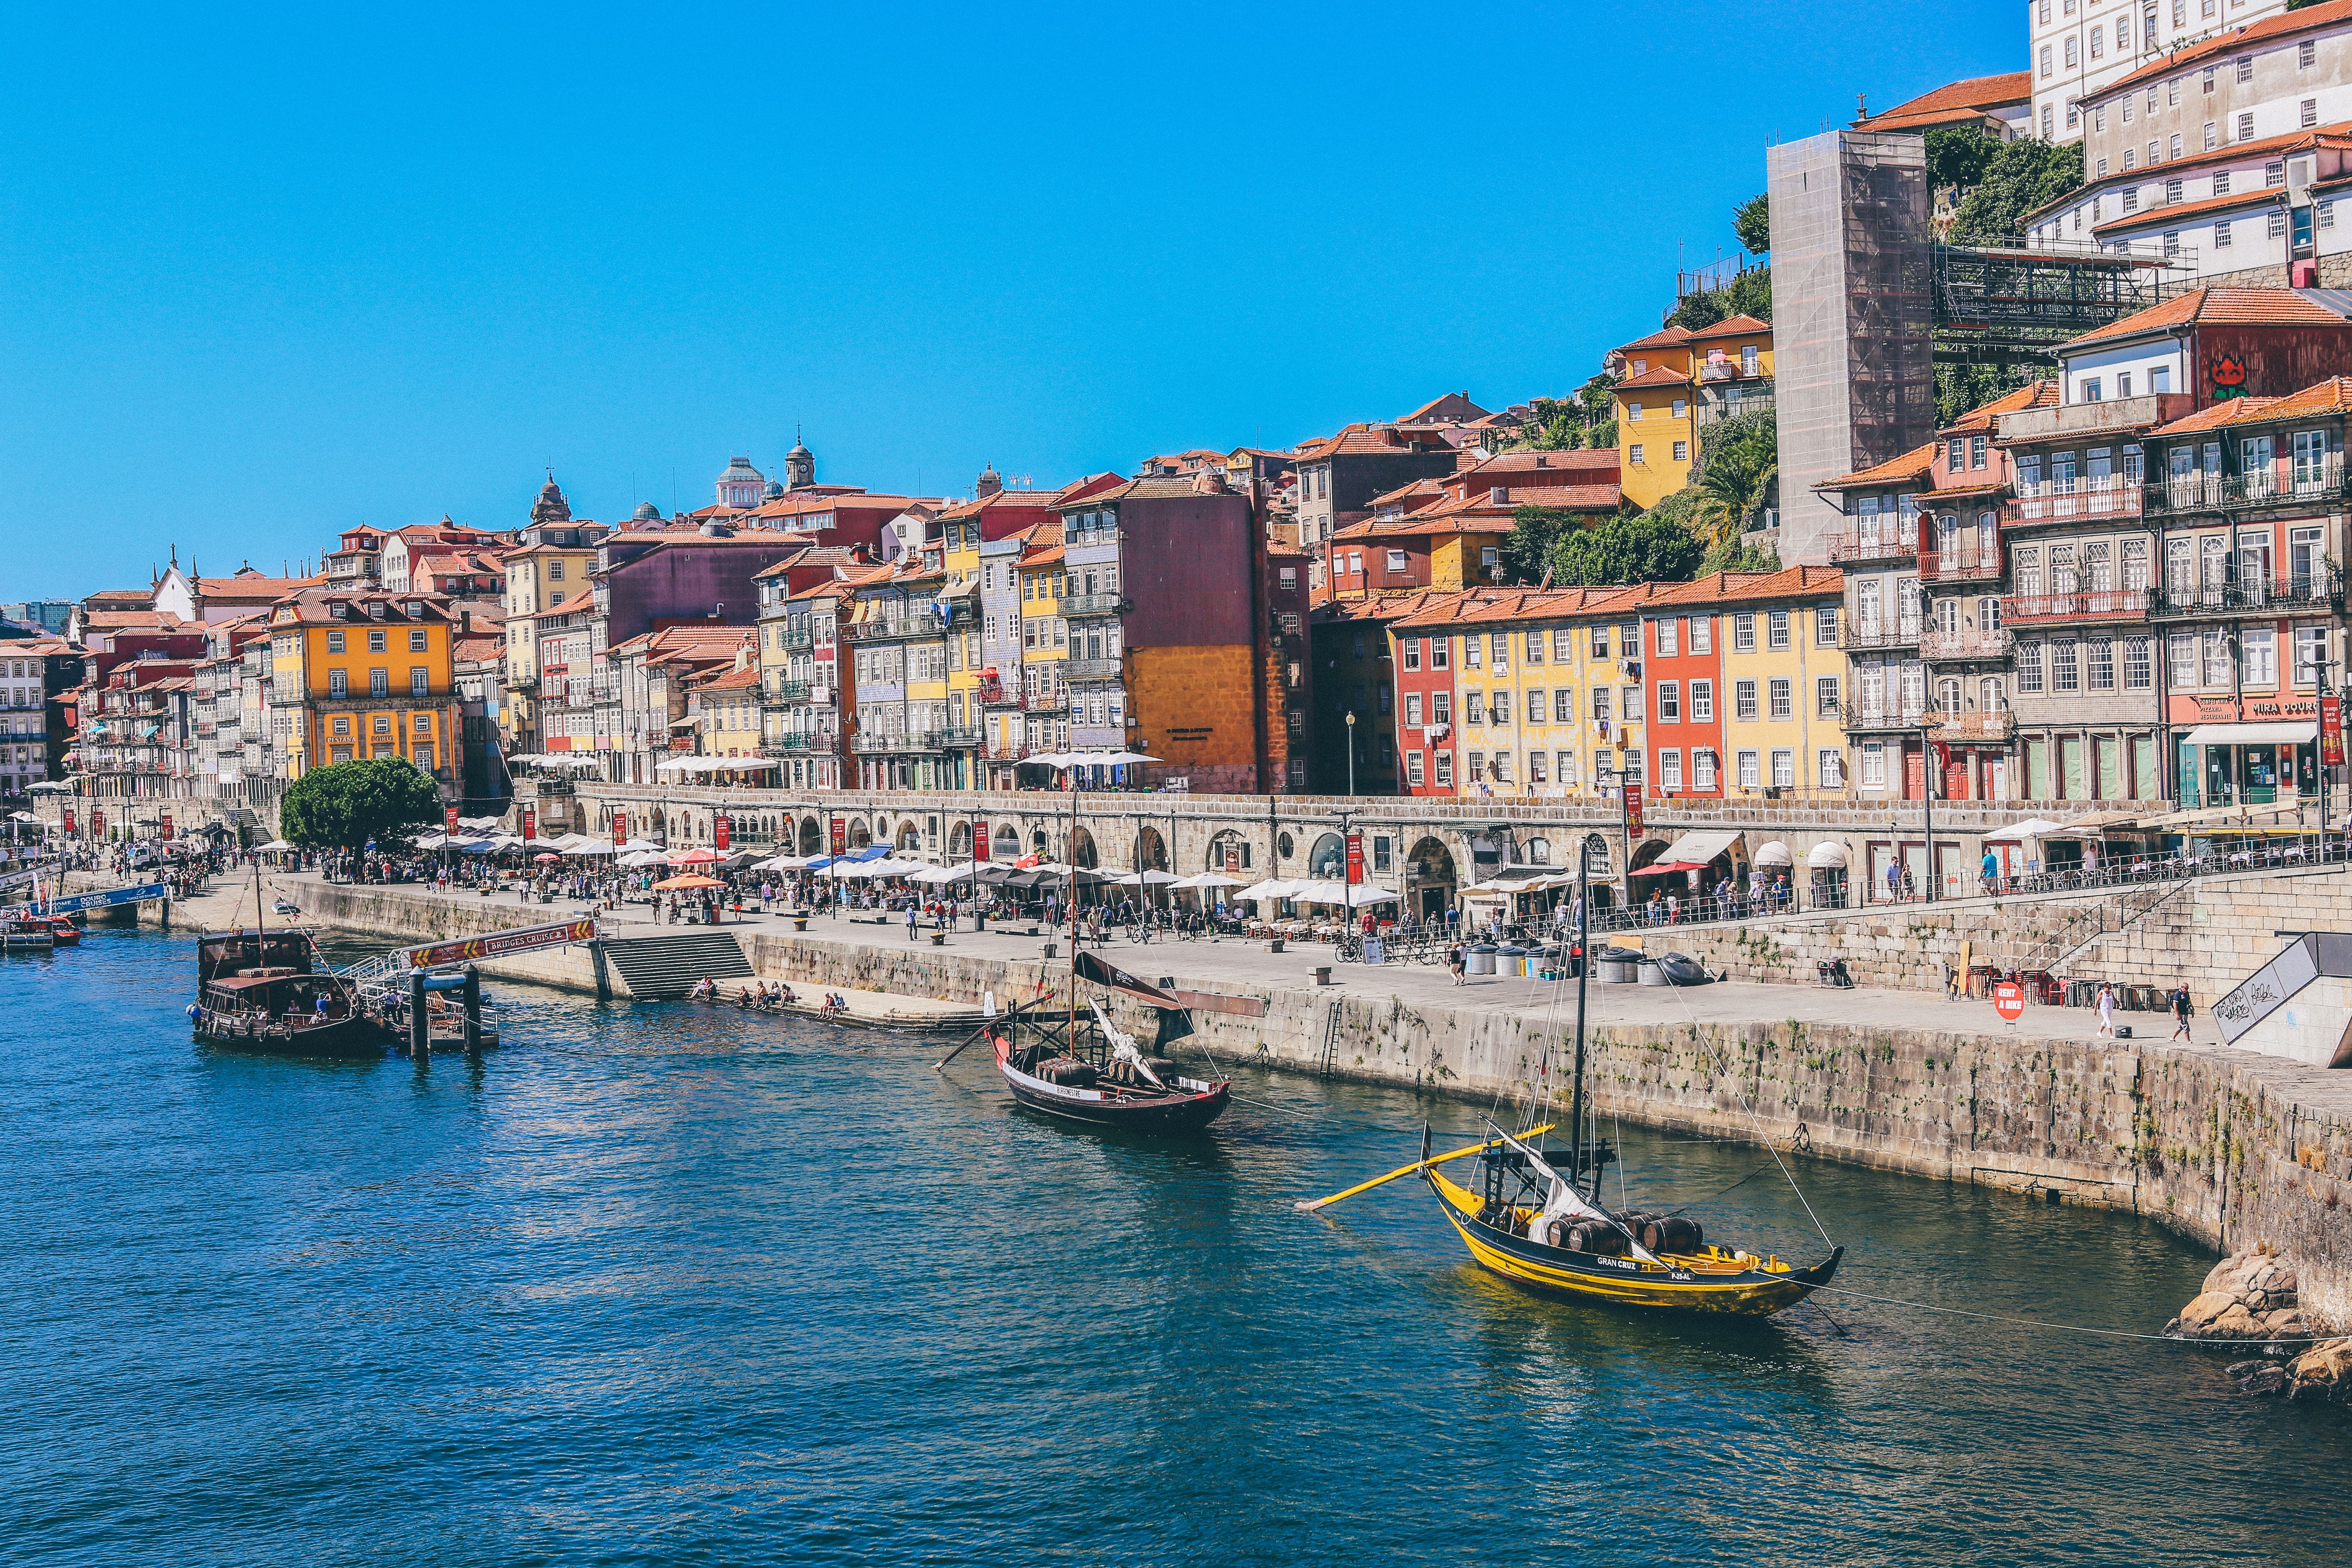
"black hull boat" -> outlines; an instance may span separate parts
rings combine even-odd
[[[1173,1062],[1146,1058],[1159,1077],[1156,1084],[1132,1070],[1118,1072],[1115,1062],[1108,1070],[1042,1042],[1016,1049],[1009,1037],[999,1036],[996,1048],[999,1068],[1016,1101],[1034,1110],[1089,1125],[1159,1135],[1200,1131],[1221,1115],[1230,1103],[1231,1082],[1184,1078],[1173,1072]]]
[[[198,995],[188,1010],[194,1037],[205,1044],[227,1049],[307,1058],[381,1057],[384,1047],[384,1032],[362,1008],[351,984],[326,966],[307,931],[207,932],[198,940]]]

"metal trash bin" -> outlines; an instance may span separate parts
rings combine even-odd
[[[1496,948],[1489,944],[1478,944],[1468,948],[1465,956],[1465,975],[1494,975],[1496,972]]]
[[[1660,963],[1654,959],[1644,959],[1638,965],[1638,977],[1640,984],[1646,987],[1667,987],[1671,984]]]
[[[1596,983],[1602,984],[1633,984],[1638,980],[1641,965],[1636,962],[1596,959],[1594,963],[1594,976]]]

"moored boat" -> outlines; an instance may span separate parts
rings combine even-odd
[[[299,1056],[375,1056],[383,1051],[383,1031],[360,1007],[352,987],[324,964],[309,932],[302,931],[239,931],[205,934],[198,939],[198,995],[188,1010],[194,1035],[208,1044]]]
[[[42,953],[53,952],[58,940],[46,917],[16,913],[10,913],[0,917],[0,952],[25,952]]]

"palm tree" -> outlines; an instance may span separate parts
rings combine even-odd
[[[1691,512],[1694,533],[1711,550],[1736,540],[1749,520],[1765,506],[1778,471],[1776,458],[1770,453],[1738,450],[1722,452],[1707,465],[1699,484],[1701,493]]]

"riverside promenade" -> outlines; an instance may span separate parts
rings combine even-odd
[[[1594,984],[1588,990],[1587,1046],[1599,1114],[1646,1125],[2011,1191],[2037,1202],[2084,1204],[2137,1211],[2225,1252],[2268,1245],[2302,1260],[2304,1310],[2330,1331],[2352,1331],[2352,1076],[2219,1046],[2211,1020],[2200,1016],[2195,1044],[2169,1045],[2163,1014],[2121,1014],[2143,1037],[2099,1039],[2090,1010],[2030,1006],[2019,1026],[2003,1026],[1987,1002],[1945,1001],[1940,992],[1735,981],[1688,989]],[[1119,938],[1098,950],[1120,967],[1192,994],[1198,1046],[1220,1061],[1389,1083],[1484,1103],[1542,1095],[1570,1069],[1576,985],[1496,976],[1456,987],[1442,967],[1336,964],[1319,945],[1271,953],[1264,942],[1235,939],[1136,944]],[[606,935],[596,945],[484,963],[485,973],[626,998],[615,960],[634,945],[715,937],[739,973],[842,992],[860,1012],[889,1012],[905,997],[962,1009],[1066,991],[1067,947],[1045,960],[1046,936],[1007,928],[908,942],[902,919],[874,923],[819,914],[803,933],[781,913],[710,927],[657,926],[642,905],[596,912]],[[587,913],[570,900],[545,904],[403,885],[355,887],[279,874],[269,884],[322,927],[393,942],[480,934]],[[229,924],[237,889],[175,910],[173,923]]]

